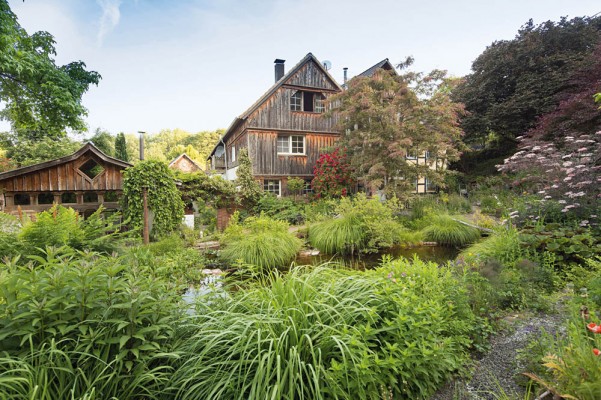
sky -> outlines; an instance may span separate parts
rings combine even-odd
[[[600,0],[455,0],[451,1],[411,0],[152,0],[8,0],[11,8],[27,32],[46,31],[55,36],[57,53],[56,62],[60,65],[79,60],[102,75],[99,85],[91,87],[82,100],[88,111],[86,121],[91,132],[99,127],[112,133],[158,132],[163,129],[179,128],[192,132],[225,128],[274,83],[274,58],[286,59],[286,72],[310,51],[321,61],[331,61],[331,75],[341,83],[345,66],[352,77],[385,58],[396,64],[411,56],[415,57],[414,71],[445,69],[453,76],[463,76],[470,72],[471,63],[494,41],[512,39],[522,25],[532,18],[535,24],[563,17],[591,16],[601,12]]]

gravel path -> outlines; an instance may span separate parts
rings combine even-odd
[[[490,400],[498,399],[498,395],[504,393],[509,399],[523,399],[525,390],[516,383],[516,377],[520,379],[520,375],[523,371],[515,360],[519,350],[525,348],[528,344],[532,340],[544,330],[553,335],[563,329],[564,315],[560,312],[528,316],[519,315],[506,318],[510,328],[492,338],[491,345],[491,350],[480,359],[476,361],[473,375],[469,381],[456,380],[449,383],[436,393],[430,400]]]

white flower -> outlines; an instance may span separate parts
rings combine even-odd
[[[566,204],[567,203],[566,200],[558,200],[558,203],[561,204]]]

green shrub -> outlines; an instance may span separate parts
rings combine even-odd
[[[476,259],[482,263],[493,260],[498,261],[505,265],[512,265],[518,260],[524,258],[525,254],[516,228],[510,226],[500,228],[491,235],[478,243],[473,244],[462,252],[460,256],[469,259]]]
[[[304,222],[304,205],[287,198],[279,198],[270,193],[265,193],[258,201],[256,206],[254,208],[255,214],[263,214],[277,220],[285,221],[290,224],[299,224]]]
[[[79,247],[84,239],[84,235],[79,224],[80,217],[74,209],[64,207],[60,205],[55,205],[50,209],[36,215],[35,220],[25,224],[19,234],[20,239],[32,248],[44,248],[48,246],[59,246],[69,245],[73,247]]]
[[[396,260],[385,264],[376,270],[362,272],[335,270],[324,266],[308,272],[298,267],[285,276],[276,276],[269,286],[257,286],[244,291],[234,292],[218,301],[209,302],[199,299],[195,323],[181,332],[183,357],[181,366],[174,372],[171,384],[176,398],[197,399],[220,398],[267,399],[380,399],[384,398],[405,399],[427,398],[452,374],[460,370],[469,357],[472,335],[478,331],[476,320],[469,308],[466,294],[447,268],[419,261]]]
[[[282,221],[274,220],[266,216],[262,215],[258,217],[248,217],[243,224],[231,223],[224,232],[221,242],[225,247],[221,252],[221,256],[232,264],[238,261],[256,266],[263,270],[287,266],[295,257],[302,245],[301,241],[288,231],[288,224]]]
[[[5,212],[0,212],[0,233],[16,233],[20,229],[20,225],[19,220],[15,217],[9,214],[3,213]]]
[[[172,353],[170,339],[177,322],[181,320],[183,311],[178,304],[180,288],[157,277],[153,268],[141,265],[130,266],[115,257],[102,257],[97,254],[80,252],[64,247],[56,252],[49,251],[42,257],[36,257],[38,264],[37,268],[7,264],[3,266],[5,273],[0,275],[0,347],[3,351],[0,361],[0,392],[3,398],[61,399],[66,398],[157,398],[160,390],[170,372],[166,365],[177,354]]]
[[[431,218],[431,224],[424,229],[424,236],[427,241],[437,242],[437,244],[451,246],[462,247],[475,242],[480,238],[480,233],[478,229],[466,225],[458,221],[456,217],[452,217],[447,215],[439,215]]]
[[[454,194],[450,195],[449,194],[446,204],[447,211],[452,214],[470,213],[472,210],[471,203],[466,197]]]

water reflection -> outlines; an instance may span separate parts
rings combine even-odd
[[[411,259],[415,256],[419,257],[422,261],[431,261],[439,264],[443,264],[456,258],[460,251],[459,249],[453,247],[435,246],[422,246],[410,247],[396,246],[378,253],[365,254],[361,255],[352,255],[346,256],[321,254],[313,256],[301,254],[296,258],[295,263],[298,265],[316,265],[331,261],[339,263],[353,269],[369,269],[377,267],[380,263],[383,255],[390,255],[393,259],[403,257]]]

